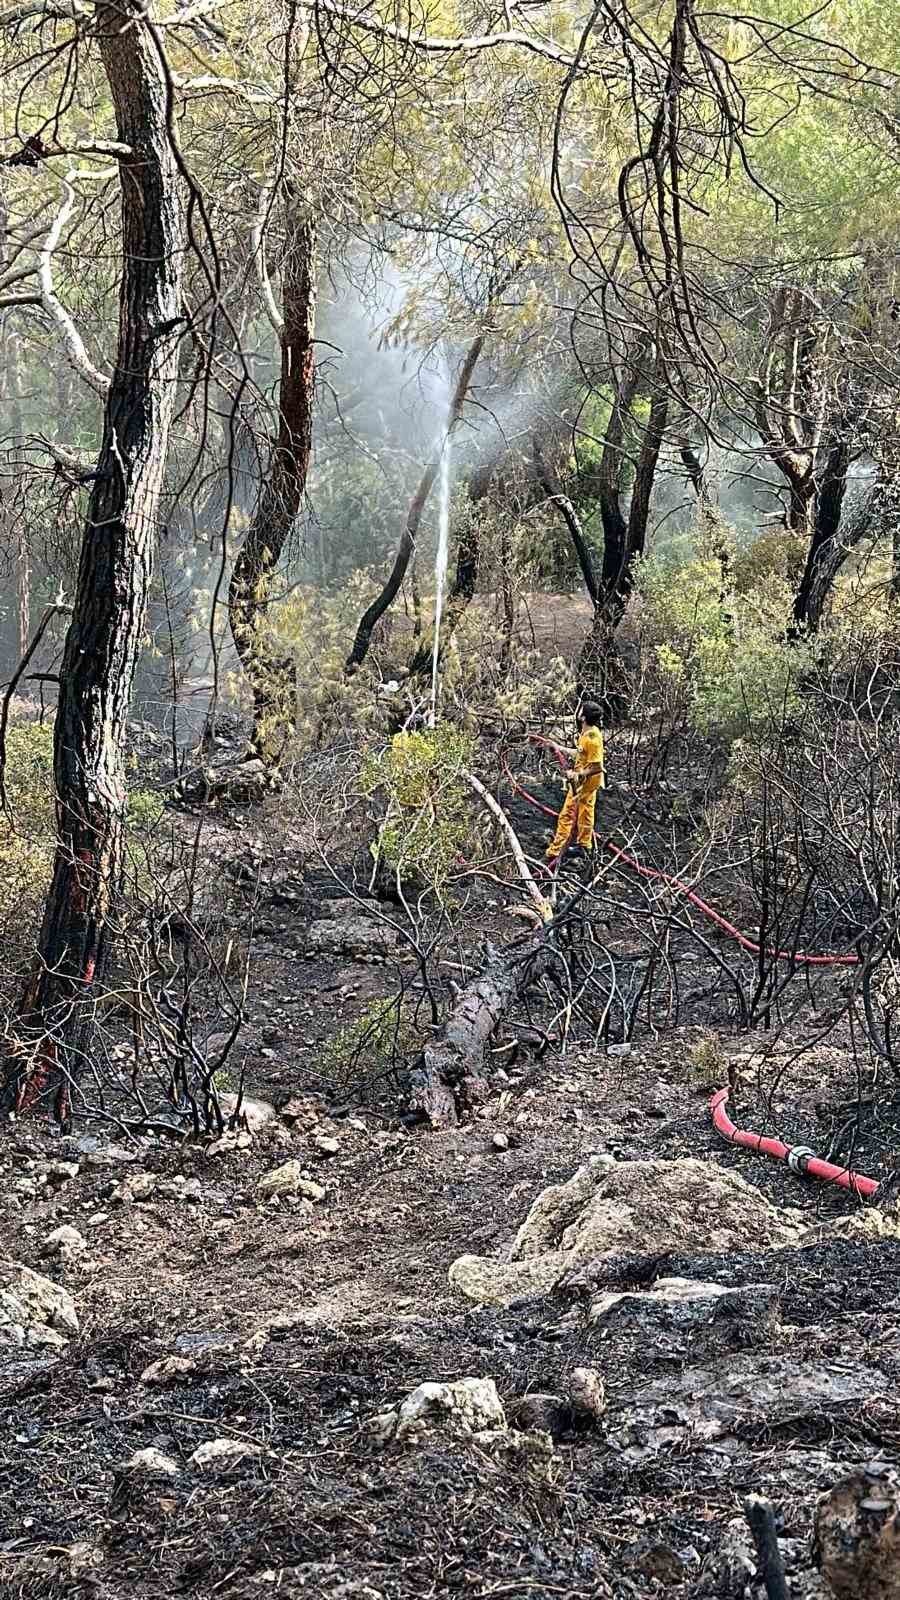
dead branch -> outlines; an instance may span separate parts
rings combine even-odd
[[[39,278],[42,306],[55,322],[61,335],[64,351],[73,369],[102,399],[109,392],[110,380],[94,366],[72,318],[55,292],[52,271],[53,255],[74,206],[75,190],[71,181],[74,177],[86,175],[101,179],[115,174],[109,170],[104,170],[85,175],[71,170],[63,180],[64,198],[40,252],[39,259]]]
[[[519,875],[538,911],[542,923],[548,923],[552,917],[552,907],[537,885],[532,874],[517,836],[503,809],[475,775],[463,769],[460,774],[465,781],[479,797],[503,830],[511,849]]]

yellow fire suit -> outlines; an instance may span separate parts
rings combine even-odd
[[[604,786],[604,748],[602,732],[596,727],[587,727],[578,739],[574,768],[576,776],[558,817],[556,833],[547,853],[547,860],[555,860],[569,842],[574,828],[578,844],[588,850],[592,848],[596,799],[597,791]],[[601,771],[578,779],[577,774],[598,765]]]

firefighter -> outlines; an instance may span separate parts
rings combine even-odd
[[[559,814],[555,835],[546,853],[548,862],[555,864],[575,832],[578,855],[586,855],[592,850],[596,798],[597,792],[605,784],[603,735],[600,726],[603,710],[594,702],[586,700],[581,703],[577,715],[578,739],[574,750],[564,749],[563,753],[574,759],[574,766],[566,772],[569,791]]]

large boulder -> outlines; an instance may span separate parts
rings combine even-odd
[[[5,1260],[0,1262],[0,1352],[4,1346],[14,1349],[44,1347],[62,1348],[80,1330],[74,1300],[66,1289],[21,1264]]]
[[[700,1250],[772,1249],[798,1242],[801,1220],[794,1214],[779,1211],[737,1173],[695,1158],[618,1163],[606,1156],[593,1158],[564,1183],[548,1187],[537,1197],[503,1261],[469,1255],[462,1256],[450,1267],[450,1282],[469,1299],[481,1304],[506,1305],[517,1299],[547,1291],[577,1264],[611,1255]]]

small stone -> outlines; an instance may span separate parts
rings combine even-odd
[[[117,1470],[127,1472],[168,1477],[177,1476],[179,1470],[176,1462],[157,1449],[150,1447],[138,1451]]]
[[[301,1096],[294,1096],[288,1100],[281,1109],[281,1116],[286,1122],[293,1123],[301,1120],[314,1118],[316,1114],[316,1109],[310,1100]]]
[[[70,1225],[61,1225],[47,1236],[43,1242],[40,1253],[44,1257],[58,1257],[64,1262],[73,1261],[87,1249],[87,1242],[78,1229]]]
[[[192,1357],[168,1356],[151,1363],[141,1374],[140,1382],[152,1386],[161,1386],[185,1380],[197,1371],[197,1363]]]
[[[86,1149],[84,1156],[85,1163],[90,1166],[100,1168],[112,1167],[124,1163],[134,1162],[137,1158],[137,1152],[115,1143]]]
[[[185,1178],[182,1174],[157,1184],[156,1193],[161,1196],[182,1201],[199,1202],[203,1197],[202,1186],[198,1178]]]
[[[340,1150],[340,1145],[338,1140],[331,1136],[324,1134],[316,1134],[313,1138],[313,1143],[318,1152],[324,1156],[331,1157],[337,1155]]]
[[[572,1369],[568,1382],[568,1392],[573,1411],[586,1419],[598,1421],[606,1411],[606,1396],[604,1383],[601,1374],[595,1369],[584,1366]]]
[[[311,1200],[322,1200],[325,1196],[325,1189],[305,1174],[302,1164],[296,1159],[291,1159],[261,1177],[257,1185],[257,1191],[260,1196],[271,1197],[299,1195]]]
[[[263,1454],[260,1446],[248,1442],[225,1439],[216,1439],[204,1443],[197,1447],[189,1459],[189,1463],[201,1471],[213,1476],[224,1476],[241,1463],[259,1458]]]
[[[79,1162],[59,1160],[49,1163],[46,1169],[46,1176],[48,1183],[58,1186],[78,1176],[81,1170]]]
[[[222,1113],[228,1123],[236,1118],[236,1126],[244,1129],[252,1135],[257,1133],[277,1116],[275,1107],[267,1101],[233,1093],[219,1095],[219,1102]]]
[[[158,1185],[157,1175],[144,1171],[131,1174],[114,1187],[109,1197],[111,1204],[124,1205],[149,1199],[154,1193]]]
[[[410,1393],[393,1415],[395,1421],[394,1436],[399,1441],[418,1438],[430,1426],[444,1426],[455,1432],[466,1434],[506,1431],[506,1416],[493,1379],[470,1377],[450,1382],[424,1382]],[[377,1430],[384,1436],[384,1426]]]
[[[493,1135],[491,1143],[494,1149],[501,1152],[505,1152],[509,1150],[509,1139],[507,1135],[501,1132],[498,1132]]]

